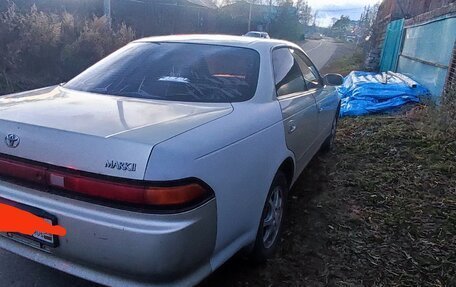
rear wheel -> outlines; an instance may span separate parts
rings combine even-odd
[[[252,254],[252,258],[257,262],[262,262],[272,257],[279,244],[284,219],[286,202],[288,191],[288,184],[285,176],[280,170],[276,175],[271,186],[263,211],[260,224]]]

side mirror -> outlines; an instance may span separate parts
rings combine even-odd
[[[325,84],[325,85],[334,86],[339,86],[343,84],[344,80],[344,78],[339,74],[326,74],[323,79]]]

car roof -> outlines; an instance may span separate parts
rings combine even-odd
[[[177,35],[163,36],[151,37],[140,39],[133,42],[170,42],[181,43],[204,44],[220,45],[238,47],[244,47],[257,49],[260,48],[271,48],[284,45],[297,47],[296,45],[290,42],[282,40],[274,39],[257,38],[240,36],[203,34],[193,34],[189,35]]]

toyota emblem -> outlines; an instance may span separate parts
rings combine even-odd
[[[8,134],[5,138],[5,144],[10,148],[17,148],[20,143],[20,139],[17,135],[13,134]]]

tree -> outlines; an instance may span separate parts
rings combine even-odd
[[[334,36],[339,38],[344,37],[347,33],[351,25],[351,21],[349,17],[350,16],[346,16],[342,15],[341,16],[334,24],[331,29]]]
[[[295,6],[297,8],[298,16],[300,23],[305,25],[308,26],[312,23],[313,19],[312,12],[312,8],[308,5],[308,1],[304,0],[297,0]]]
[[[347,16],[341,15],[340,19],[337,20],[334,24],[332,28],[335,29],[339,29],[343,30],[348,28],[351,22],[349,16]]]
[[[300,25],[299,12],[297,8],[292,0],[282,0],[276,2],[278,5],[278,13],[273,22],[271,29],[272,34],[276,37],[285,39],[290,40],[298,40],[300,32],[298,29]]]
[[[374,23],[376,19],[379,6],[379,4],[375,4],[377,5],[371,6],[369,5],[364,7],[364,10],[360,18],[359,29],[361,30],[362,38],[365,39],[371,35],[372,33]]]

